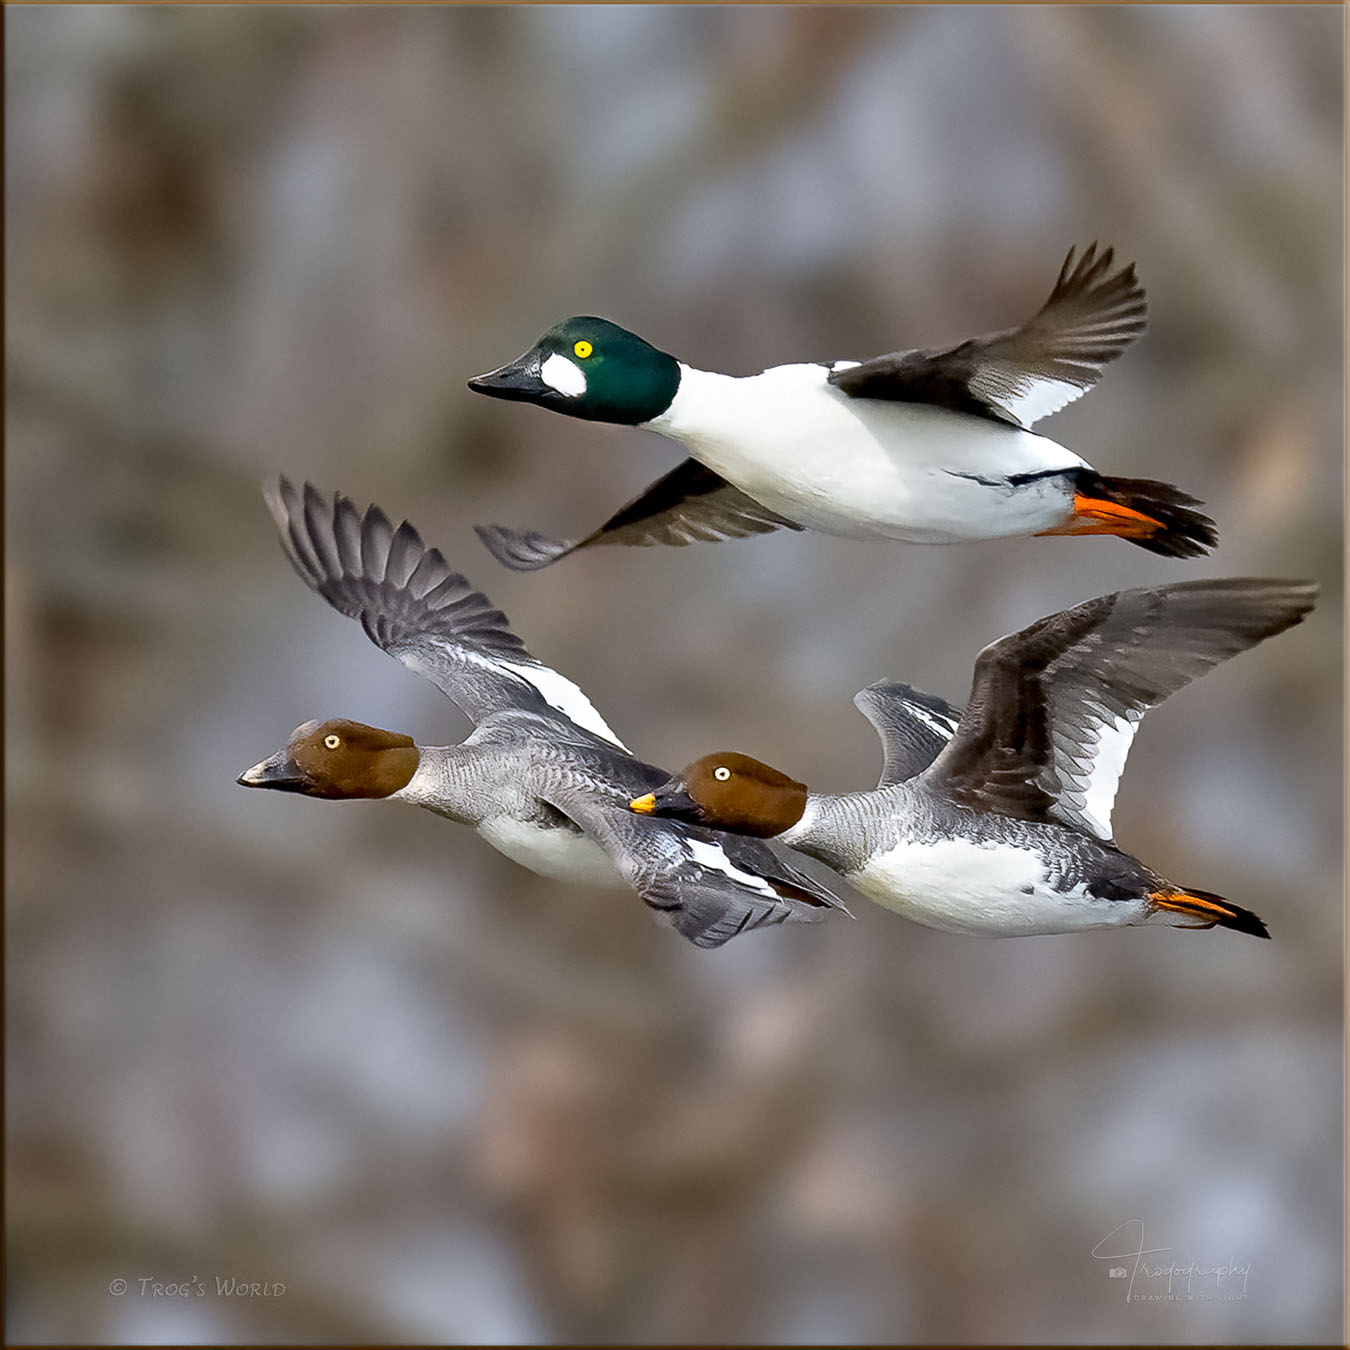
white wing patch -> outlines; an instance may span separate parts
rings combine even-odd
[[[627,748],[608,726],[582,690],[573,682],[547,666],[539,665],[523,665],[505,661],[493,661],[493,665],[519,677],[531,685],[549,705],[569,718],[578,725],[600,736],[626,752]]]
[[[543,382],[560,394],[574,398],[583,396],[587,391],[587,380],[581,369],[568,359],[557,353],[552,353],[541,366],[540,375]]]
[[[1057,411],[1084,394],[1090,385],[1082,385],[1069,381],[1038,377],[1021,372],[1011,373],[1007,368],[991,362],[972,377],[969,383],[971,391],[986,402],[1003,410],[1025,428],[1029,428],[1037,421]]]
[[[685,842],[694,861],[704,868],[722,873],[738,884],[757,893],[777,900],[781,898],[763,878],[737,868],[720,846],[690,837]]]
[[[909,716],[945,739],[950,739],[954,734],[958,724],[956,720],[941,715],[928,708],[918,704],[904,701],[904,706]]]
[[[526,664],[488,655],[440,634],[425,636],[424,641],[447,652],[454,661],[472,663],[495,673],[527,684],[552,708],[569,718],[576,724],[600,736],[626,753],[631,753],[606,723],[581,689],[569,679],[548,667],[538,663]],[[448,671],[438,663],[421,660],[413,653],[399,656],[409,668],[422,674],[440,687],[453,699],[453,665]]]
[[[1133,717],[1127,714],[1098,723],[1096,745],[1086,752],[1075,745],[1076,756],[1065,756],[1079,769],[1083,804],[1077,813],[1085,826],[1102,840],[1112,839],[1111,817],[1120,779],[1138,724],[1141,713]]]

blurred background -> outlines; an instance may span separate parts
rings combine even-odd
[[[1202,1342],[1342,1339],[1343,14],[1337,7],[596,8],[17,8],[5,16],[8,1338],[36,1342]],[[855,920],[754,934],[707,953],[656,926],[637,899],[536,879],[462,829],[423,812],[242,791],[233,780],[309,717],[347,716],[445,744],[468,730],[456,710],[308,592],[283,559],[257,484],[278,469],[409,518],[508,613],[536,655],[576,679],[637,753],[671,768],[721,746],[752,752],[829,791],[871,786],[881,755],[850,696],[887,675],[963,702],[980,646],[1049,612],[1118,587],[1241,573],[1317,578],[1324,598],[1308,623],[1225,666],[1147,718],[1125,776],[1115,819],[1120,842],[1178,881],[1225,893],[1268,919],[1274,941],[1149,929],[993,942],[924,931],[859,899]],[[1205,499],[1223,534],[1212,558],[1179,564],[1109,539],[1022,540],[942,549],[788,534],[680,549],[595,550],[534,576],[506,573],[476,542],[475,521],[571,533],[591,527],[682,457],[670,441],[473,397],[464,380],[514,356],[565,314],[603,313],[694,364],[729,372],[947,343],[1024,320],[1043,302],[1068,246],[1100,239],[1139,264],[1152,326],[1095,391],[1045,427],[1108,473],[1166,478]],[[1248,1269],[1183,1279],[1110,1277],[1131,1243],[1155,1263]]]

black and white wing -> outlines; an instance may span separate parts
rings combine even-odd
[[[1146,711],[1223,661],[1300,621],[1313,608],[1318,587],[1313,583],[1255,579],[1197,581],[1108,594],[1049,617],[986,647],[976,661],[971,696],[954,738],[924,775],[925,785],[975,809],[1068,825],[1109,841],[1111,812],[1119,779],[1137,724]]]
[[[1077,259],[1070,248],[1052,293],[1039,312],[1020,327],[974,338],[947,349],[898,351],[856,365],[840,366],[828,376],[830,383],[852,397],[932,404],[1026,428],[1081,396],[1097,382],[1107,364],[1121,354],[1146,329],[1146,301],[1132,263],[1112,273],[1113,250],[1108,247],[1099,254],[1095,242]]]
[[[626,880],[657,917],[699,947],[715,948],[744,932],[778,924],[820,921],[830,909],[848,912],[842,901],[817,881],[786,862],[764,841],[744,836],[726,834],[679,822],[636,815],[622,803],[582,789],[555,789],[544,798],[605,848]]]
[[[803,527],[773,512],[694,459],[686,459],[586,537],[562,541],[537,532],[498,526],[475,526],[480,539],[498,561],[514,570],[525,571],[541,569],[583,548],[605,545],[649,546],[654,545],[683,546],[694,542],[745,537],[784,528],[798,530]]]
[[[854,703],[877,731],[883,746],[884,762],[878,788],[884,788],[913,777],[927,769],[956,732],[962,711],[936,696],[928,695],[902,682],[880,681],[855,694]]]
[[[378,646],[441,689],[476,724],[494,713],[515,709],[556,714],[624,749],[583,692],[572,682],[535,659],[511,629],[505,615],[447,564],[439,550],[426,547],[416,529],[406,520],[395,529],[378,505],[360,513],[350,500],[338,492],[329,500],[308,483],[299,491],[283,476],[264,485],[264,496],[278,526],[284,550],[300,576],[338,612],[359,620],[368,637]]]

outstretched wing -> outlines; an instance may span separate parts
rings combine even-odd
[[[831,372],[829,382],[852,397],[928,403],[1026,428],[1081,396],[1097,382],[1107,364],[1121,354],[1146,328],[1146,301],[1132,263],[1112,273],[1113,250],[1109,247],[1099,254],[1094,242],[1077,261],[1071,247],[1050,297],[1037,314],[1020,327],[975,338],[948,349],[900,351]]]
[[[878,788],[883,788],[913,777],[927,769],[956,732],[961,712],[941,698],[923,693],[902,682],[880,681],[855,694],[854,703],[877,731],[882,743],[884,760]]]
[[[628,883],[659,917],[700,948],[714,948],[751,929],[781,924],[819,921],[830,909],[849,913],[841,901],[820,883],[787,863],[762,840],[717,832],[678,822],[634,815],[622,801],[613,801],[581,789],[557,788],[544,797],[605,848]]]
[[[1105,595],[1049,617],[986,647],[976,661],[971,696],[955,736],[925,773],[924,784],[963,804],[1029,820],[1055,821],[1110,839],[1110,817],[1118,782],[1138,721],[1147,710],[1221,662],[1300,621],[1314,606],[1317,589],[1314,583],[1248,579],[1196,581]]]
[[[359,620],[372,642],[433,683],[477,723],[494,713],[516,708],[559,715],[624,748],[577,685],[535,659],[511,629],[504,614],[447,565],[439,550],[427,548],[415,528],[406,520],[395,529],[378,505],[360,513],[349,499],[337,492],[330,501],[307,482],[300,492],[283,476],[264,485],[264,496],[278,526],[284,550],[300,576],[338,612]]]
[[[644,491],[591,534],[575,540],[558,540],[534,531],[519,531],[501,526],[476,526],[477,534],[496,559],[513,570],[526,571],[541,569],[580,549],[602,545],[685,545],[693,542],[745,537],[784,528],[798,530],[803,527],[769,510],[694,459],[687,459]]]

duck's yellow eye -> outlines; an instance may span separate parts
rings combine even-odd
[[[337,734],[331,733],[324,738],[324,744],[327,749],[332,750],[336,750],[342,742]]]
[[[584,359],[589,357],[593,351],[593,344],[584,338],[576,342],[573,347],[574,354],[579,358]]]
[[[717,781],[726,782],[731,776],[731,770],[724,766],[717,766],[712,773],[714,777]]]

